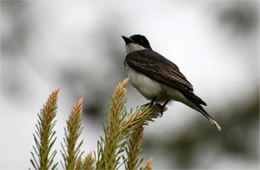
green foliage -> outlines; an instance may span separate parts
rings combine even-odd
[[[127,154],[127,158],[129,159],[125,159],[125,169],[132,170],[140,169],[139,168],[143,160],[139,158],[143,151],[142,149],[143,141],[143,136],[144,128],[141,126],[138,127],[136,127],[131,134],[129,140],[127,140],[127,145],[125,149],[125,150]]]
[[[83,100],[82,98],[75,104],[67,122],[67,127],[65,130],[65,135],[61,153],[63,157],[63,162],[61,162],[64,169],[70,170],[85,169],[83,170],[104,169],[117,169],[124,163],[126,169],[132,170],[141,169],[149,170],[152,169],[151,163],[152,163],[151,157],[142,169],[141,164],[144,158],[141,158],[143,142],[144,125],[147,125],[149,121],[152,121],[160,115],[161,108],[156,105],[137,108],[135,113],[132,113],[132,108],[130,113],[127,112],[125,107],[126,101],[126,87],[128,83],[128,78],[121,83],[116,88],[112,98],[108,113],[106,115],[106,120],[104,124],[104,137],[100,137],[100,139],[97,143],[97,151],[95,154],[96,159],[92,156],[92,151],[82,160],[83,151],[81,149],[83,140],[78,142],[82,129],[81,123],[82,117],[82,104]],[[36,126],[37,130],[33,136],[37,147],[32,146],[36,154],[32,154],[33,159],[30,160],[35,170],[36,169],[55,169],[59,163],[54,163],[54,158],[57,152],[55,149],[52,154],[49,153],[56,140],[54,128],[55,123],[54,119],[56,115],[57,105],[57,95],[59,90],[55,90],[51,95],[39,116],[38,124]]]
[[[63,169],[77,169],[76,167],[78,166],[77,161],[77,160],[81,159],[81,155],[84,153],[80,150],[81,145],[83,144],[83,140],[78,143],[80,144],[76,145],[77,141],[82,131],[81,123],[82,117],[82,106],[83,98],[81,98],[74,106],[68,121],[67,122],[67,129],[65,129],[65,132],[64,145],[62,143],[62,157],[63,155],[65,165],[64,166],[65,168]]]
[[[35,153],[31,152],[33,159],[30,160],[35,170],[36,169],[42,170],[49,169],[55,169],[58,163],[54,163],[54,158],[57,152],[56,150],[51,153],[51,149],[57,138],[55,136],[55,132],[53,129],[55,125],[55,123],[54,119],[56,115],[57,107],[57,97],[59,90],[60,89],[55,89],[52,93],[38,116],[39,119],[36,125],[36,129],[37,129],[34,135],[33,135],[36,146],[37,147],[33,146],[34,152]]]

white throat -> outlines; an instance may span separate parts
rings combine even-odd
[[[126,45],[126,52],[127,54],[132,52],[146,49],[146,48],[138,44],[134,43],[130,43]]]

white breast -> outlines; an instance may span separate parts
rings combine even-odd
[[[130,67],[125,63],[125,69],[128,76],[132,85],[146,98],[150,100],[151,100],[155,97],[159,97],[161,93],[161,85],[157,82],[153,80],[147,76],[143,74],[136,71]]]

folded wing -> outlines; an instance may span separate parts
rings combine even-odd
[[[165,84],[176,89],[180,91],[187,97],[191,99],[196,103],[206,105],[206,103],[201,99],[193,93],[193,86],[180,71],[178,67],[173,63],[158,53],[154,51],[150,50],[139,50],[141,51],[136,51],[127,55],[125,60],[129,66],[153,79]]]

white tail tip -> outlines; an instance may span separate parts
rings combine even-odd
[[[209,119],[210,121],[218,130],[220,133],[222,130],[222,129],[218,123],[214,120],[213,119]]]

